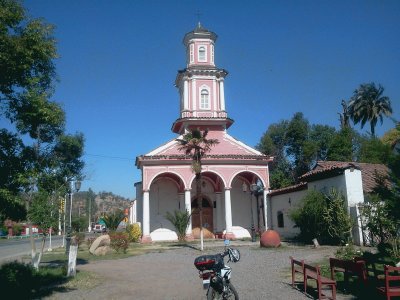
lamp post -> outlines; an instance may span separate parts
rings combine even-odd
[[[250,199],[251,217],[251,236],[252,242],[254,242],[256,241],[255,232],[254,223],[253,210],[252,199],[253,189],[254,187],[252,186],[258,186],[255,184],[251,184],[250,187]],[[242,189],[245,194],[247,191],[247,186],[245,182],[243,182]]]
[[[66,181],[68,184],[69,189],[68,190],[70,200],[69,203],[68,207],[69,215],[69,220],[67,228],[66,245],[66,254],[69,255],[69,250],[71,242],[72,224],[72,209],[73,193],[77,193],[80,189],[81,185],[81,181],[78,180],[68,179],[66,177]]]
[[[90,198],[88,198],[88,231],[90,234],[91,230],[91,208],[92,202]]]
[[[253,212],[252,197],[253,193],[255,196],[258,190],[258,185],[256,184],[251,184],[250,187],[250,196],[251,214],[251,232],[252,242],[255,242],[256,240],[255,232],[254,221]]]

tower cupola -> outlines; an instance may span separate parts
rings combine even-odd
[[[208,30],[199,23],[195,29],[184,36],[183,43],[186,48],[186,68],[179,71],[175,81],[175,86],[179,89],[180,99],[180,117],[174,123],[172,127],[172,131],[178,133],[183,133],[190,127],[202,127],[203,124],[222,126],[224,130],[234,122],[226,116],[225,104],[224,80],[228,73],[226,70],[217,68],[215,64],[215,43],[218,37],[215,33]]]
[[[216,34],[204,28],[199,22],[197,27],[192,31],[188,33],[184,36],[183,43],[186,47],[187,59],[187,67],[196,66],[215,66],[214,57],[214,48],[217,38]]]

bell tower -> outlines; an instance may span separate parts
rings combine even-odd
[[[186,48],[186,68],[178,71],[175,84],[179,91],[180,97],[180,117],[173,124],[172,131],[181,134],[191,127],[202,128],[200,127],[209,128],[212,126],[216,129],[227,129],[234,121],[228,118],[225,107],[224,80],[228,73],[226,70],[217,68],[215,64],[215,43],[217,39],[217,35],[203,27],[199,22],[195,29],[184,36],[183,43]]]

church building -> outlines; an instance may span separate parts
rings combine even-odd
[[[175,210],[186,210],[191,213],[191,221],[186,232],[187,239],[199,238],[200,219],[197,207],[195,176],[191,168],[192,158],[179,149],[181,144],[176,140],[192,129],[207,130],[209,139],[216,139],[220,142],[211,148],[202,159],[201,199],[203,207],[203,227],[207,238],[224,237],[231,239],[250,237],[251,230],[262,231],[267,228],[267,193],[269,189],[269,176],[268,163],[272,161],[272,157],[267,156],[229,135],[228,130],[234,121],[228,117],[224,88],[224,83],[228,72],[215,66],[217,34],[206,29],[199,23],[194,30],[184,36],[183,41],[186,51],[186,68],[178,71],[175,81],[179,97],[180,114],[173,124],[171,130],[178,136],[148,153],[136,157],[136,166],[142,172],[142,181],[135,184],[136,190],[136,206],[137,220],[142,225],[142,242],[177,240],[177,235],[174,227],[166,218],[167,212],[174,213]]]

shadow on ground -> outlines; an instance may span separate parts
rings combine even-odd
[[[50,295],[54,292],[67,292],[73,290],[62,286],[70,280],[66,275],[65,261],[56,261],[48,262],[44,265],[42,265],[38,271],[36,270],[29,264],[14,261],[2,265],[0,269],[0,289],[2,294],[2,298],[7,299],[39,299]]]

